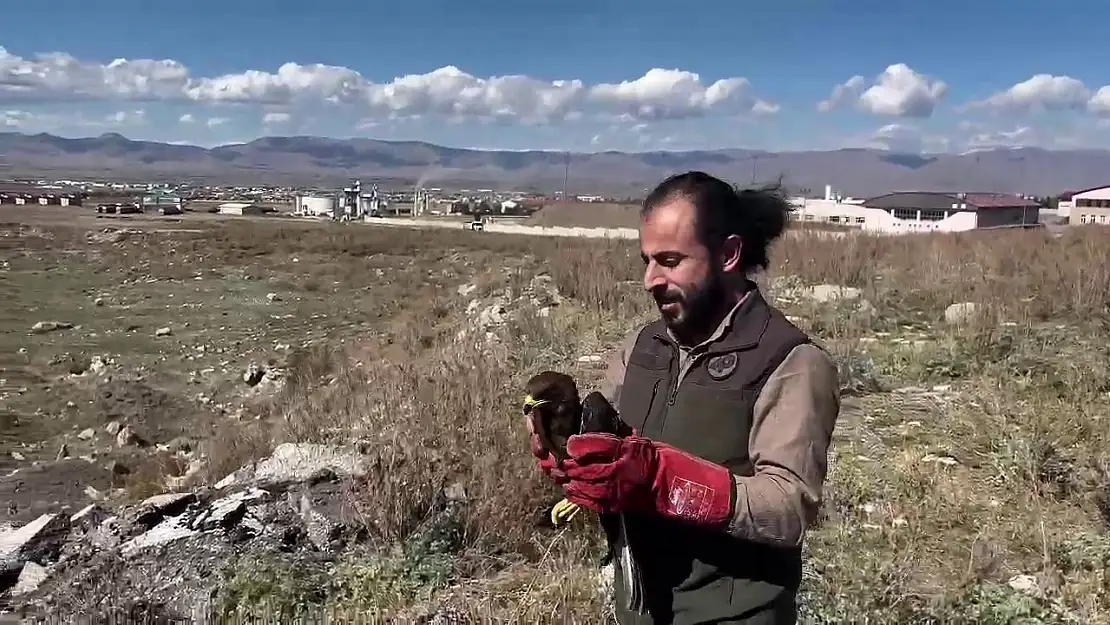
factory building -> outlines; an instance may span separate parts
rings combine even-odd
[[[363,220],[374,217],[384,216],[389,213],[389,203],[380,193],[376,184],[370,186],[369,191],[364,191],[361,181],[356,180],[352,185],[333,193],[316,191],[294,196],[294,215],[308,217],[325,217],[342,221]]]
[[[219,205],[216,212],[222,215],[232,215],[236,216],[253,215],[262,215],[273,210],[257,204],[249,202],[227,202]]]
[[[158,191],[142,197],[141,206],[143,211],[158,212],[164,214],[181,214],[183,206],[182,198],[175,194],[162,191]]]
[[[865,222],[864,228],[893,233],[932,232],[953,232],[983,229],[1034,227],[1039,224],[1040,203],[1016,195],[996,193],[897,192],[870,198],[862,205],[874,211]]]
[[[794,207],[793,217],[800,222],[825,223],[858,228],[864,230],[891,234],[937,232],[954,232],[988,228],[1017,227],[1030,227],[1039,224],[1039,203],[1015,195],[990,193],[897,192],[877,196],[866,200],[841,197],[826,186],[825,199],[796,198],[790,201]]]
[[[1070,225],[1099,224],[1105,225],[1110,223],[1110,186],[1102,186],[1070,193],[1067,213]]]

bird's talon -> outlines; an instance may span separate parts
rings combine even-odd
[[[551,520],[553,525],[557,527],[570,522],[577,514],[580,510],[579,506],[565,499],[556,502],[551,511]]]

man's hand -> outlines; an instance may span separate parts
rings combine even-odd
[[[563,463],[562,472],[567,500],[600,513],[649,512],[714,529],[724,528],[731,518],[735,499],[735,488],[732,475],[725,467],[706,461],[672,447],[637,436],[622,438],[606,434],[582,434],[569,437],[567,449],[570,459]]]

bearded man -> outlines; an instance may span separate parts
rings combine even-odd
[[[749,275],[768,266],[768,246],[784,231],[790,207],[778,187],[741,190],[703,172],[689,172],[666,179],[643,202],[639,232],[645,289],[653,296],[662,318],[632,333],[609,364],[607,396],[635,433],[623,438],[606,434],[579,434],[568,438],[568,458],[561,467],[532,440],[541,469],[563,488],[569,501],[599,513],[625,515],[615,563],[616,614],[621,624],[735,623],[784,625],[797,623],[796,596],[801,577],[803,537],[817,515],[827,468],[827,453],[840,406],[836,367],[827,354],[764,299]]]

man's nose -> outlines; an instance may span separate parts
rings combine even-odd
[[[645,270],[644,279],[644,287],[646,291],[651,291],[665,284],[665,278],[655,263],[650,263]]]

